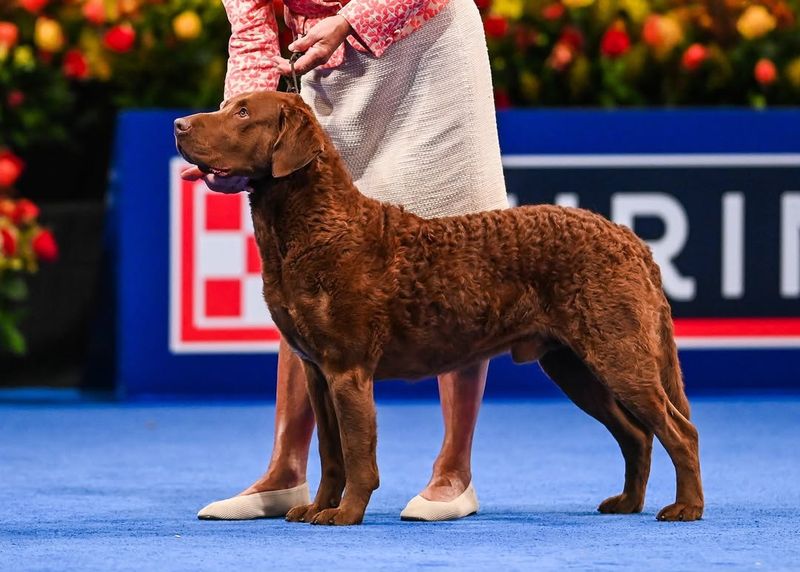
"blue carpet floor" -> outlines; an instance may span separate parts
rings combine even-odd
[[[200,522],[194,513],[207,502],[236,493],[262,471],[269,448],[273,408],[266,405],[128,405],[93,403],[0,404],[0,570],[22,570],[408,570],[413,568],[519,570],[615,570],[800,569],[800,398],[694,399],[694,417],[700,431],[707,504],[705,520],[694,523],[659,523],[653,519],[657,510],[674,499],[674,473],[662,448],[657,447],[644,514],[629,516],[603,516],[594,511],[598,502],[622,487],[622,459],[607,431],[565,401],[484,404],[475,445],[474,480],[483,507],[479,515],[462,521],[436,524],[402,523],[397,516],[407,500],[425,484],[442,435],[437,403],[382,403],[379,407],[379,459],[381,483],[361,527],[329,528],[267,520],[248,522]],[[320,471],[315,457],[308,477],[314,485]]]

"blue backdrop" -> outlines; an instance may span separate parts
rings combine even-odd
[[[670,238],[668,262],[676,275],[669,288],[676,319],[712,332],[680,352],[690,393],[800,389],[800,301],[792,291],[793,249],[793,194],[800,188],[800,111],[500,111],[498,121],[509,191],[517,203],[554,201],[588,207],[607,215],[635,216],[635,230],[649,241]],[[274,354],[252,353],[175,354],[170,349],[170,160],[176,155],[171,134],[173,118],[187,114],[180,110],[123,112],[118,123],[112,190],[111,247],[115,253],[116,301],[116,380],[120,396],[131,399],[175,397],[224,398],[271,397],[274,393],[276,361]],[[555,391],[536,366],[513,366],[507,356],[493,360],[487,396],[549,394]],[[377,395],[408,397],[436,394],[435,383],[384,382],[376,386]],[[722,322],[718,319],[741,320],[751,335],[719,338],[720,327],[739,327],[740,322]],[[674,210],[657,210],[662,203]]]

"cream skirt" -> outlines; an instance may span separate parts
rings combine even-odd
[[[427,218],[455,215],[508,207],[495,119],[489,62],[481,19],[473,0],[451,0],[442,11],[409,36],[390,46],[380,59],[347,46],[344,64],[332,70],[316,70],[303,76],[301,93],[342,155],[359,190],[380,201],[403,205],[410,211]]]

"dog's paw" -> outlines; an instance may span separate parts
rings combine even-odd
[[[310,522],[320,511],[316,504],[312,503],[313,504],[301,505],[290,509],[287,513],[285,519],[290,522]]]
[[[692,521],[699,520],[703,515],[703,505],[690,505],[682,503],[674,503],[663,508],[658,514],[656,518],[660,521]]]
[[[351,511],[341,508],[333,508],[324,510],[318,513],[314,518],[310,520],[310,523],[316,525],[353,525],[360,524],[363,519],[363,512],[357,512]]]
[[[636,499],[625,493],[607,498],[598,506],[598,512],[605,514],[626,514],[639,513],[643,510],[644,499]]]

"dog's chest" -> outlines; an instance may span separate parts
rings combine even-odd
[[[336,329],[331,313],[331,297],[325,291],[305,292],[295,284],[287,284],[277,288],[270,288],[265,277],[265,298],[274,322],[289,345],[302,357],[318,363],[324,356],[324,347],[329,344]]]

